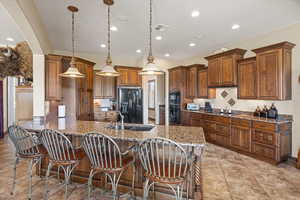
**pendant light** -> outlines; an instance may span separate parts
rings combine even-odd
[[[72,13],[72,58],[70,64],[70,66],[67,71],[59,75],[59,76],[69,78],[84,78],[85,76],[85,75],[79,72],[76,66],[76,64],[74,54],[75,51],[74,48],[74,15],[75,12],[78,12],[78,8],[74,6],[68,6],[68,10]]]
[[[150,13],[149,30],[150,28],[149,35],[149,54],[147,59],[148,61],[148,63],[147,63],[139,74],[142,75],[161,75],[165,73],[161,70],[159,68],[154,62],[154,58],[152,52],[152,0],[150,0]]]
[[[96,75],[105,76],[110,76],[112,77],[121,75],[116,71],[112,65],[111,52],[111,41],[110,18],[110,6],[113,5],[113,1],[107,1],[109,2],[104,1],[104,3],[108,6],[107,10],[108,10],[108,29],[108,46],[108,53],[106,61],[106,64],[101,71],[96,73]]]

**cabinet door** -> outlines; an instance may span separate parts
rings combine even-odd
[[[251,60],[253,61],[247,61],[239,63],[238,68],[238,98],[241,99],[256,99],[257,97],[257,87],[256,78],[257,74],[256,67],[256,60]]]
[[[219,86],[220,84],[220,74],[222,73],[221,70],[222,70],[220,60],[221,59],[217,58],[215,59],[209,60],[208,65],[208,86],[210,87]]]
[[[115,98],[115,91],[116,87],[115,82],[115,78],[113,77],[103,77],[103,82],[102,86],[103,96],[105,98]]]
[[[138,73],[139,71],[135,69],[131,70],[128,70],[128,85],[137,86],[141,85],[141,79],[139,74]]]
[[[186,97],[189,98],[193,99],[193,98],[197,97],[197,74],[198,70],[197,67],[192,67],[187,71],[186,90]]]
[[[86,79],[87,77],[83,78],[80,78],[76,79],[77,84],[77,88],[84,89],[86,89],[87,84],[86,83]],[[80,62],[76,62],[76,66],[78,69],[78,71],[86,76],[87,75],[86,72],[86,67],[85,63]]]
[[[118,69],[118,71],[120,74],[120,75],[117,79],[118,85],[127,85],[129,80],[127,79],[129,78],[128,75],[128,70],[126,69]]]
[[[93,73],[93,66],[86,65],[86,75],[87,89],[89,90],[93,90],[93,76],[94,78]]]
[[[46,93],[45,91],[46,96],[46,100],[61,100],[62,95],[61,92],[62,90],[61,79],[59,76],[60,73],[62,73],[62,66],[61,61],[59,58],[53,57],[47,57],[46,60],[45,78],[46,80]]]
[[[221,72],[222,70],[221,77],[221,85],[224,86],[232,86],[236,85],[236,66],[234,63],[234,56],[230,55],[231,56],[225,56],[221,58]]]
[[[258,90],[258,98],[261,99],[279,99],[279,74],[280,50],[275,50],[263,53],[257,55],[257,74],[258,82],[257,80]]]
[[[251,152],[251,129],[246,127],[240,127],[232,125],[231,130],[230,140],[231,146],[235,147],[236,148],[244,151]]]
[[[181,114],[181,125],[188,126],[190,126],[190,114],[191,113],[182,111]]]
[[[198,97],[201,98],[206,98],[208,97],[207,76],[207,71],[205,70],[203,70],[198,72]]]

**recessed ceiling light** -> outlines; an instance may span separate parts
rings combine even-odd
[[[197,10],[193,10],[195,11],[192,11],[191,16],[194,18],[199,16],[200,14],[201,13]]]
[[[171,54],[167,53],[166,52],[165,57],[169,57],[170,55]]]
[[[137,48],[136,53],[141,53],[141,51],[142,50],[138,49]]]
[[[102,47],[100,48],[105,48],[107,46],[104,44],[99,45]]]
[[[111,26],[110,30],[113,31],[118,31],[118,28],[115,26]]]
[[[194,43],[190,43],[189,46],[192,47],[196,46],[196,44]]]
[[[9,37],[5,39],[8,41],[13,42],[15,40],[13,38]]]
[[[240,25],[239,24],[235,24],[233,25],[232,26],[232,30],[235,30],[240,28]]]
[[[162,40],[162,36],[156,36],[156,40]]]

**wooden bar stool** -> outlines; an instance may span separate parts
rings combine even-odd
[[[45,184],[44,199],[48,199],[48,178],[50,174],[50,172],[53,166],[57,166],[59,171],[60,167],[61,168],[63,169],[65,177],[65,195],[64,199],[68,199],[68,186],[70,183],[70,179],[72,172],[79,163],[79,159],[77,153],[77,149],[75,149],[70,141],[66,136],[59,132],[54,130],[52,130],[46,129],[41,132],[41,141],[43,145],[46,149],[48,153],[49,157],[49,161],[48,168],[46,174]]]
[[[120,178],[125,170],[130,166],[134,167],[133,168],[132,195],[134,198],[134,192],[135,170],[135,160],[134,156],[130,156],[129,153],[134,150],[134,146],[130,148],[125,152],[121,153],[120,149],[117,143],[111,138],[105,135],[97,133],[89,133],[84,136],[82,145],[86,154],[90,161],[91,165],[91,169],[88,182],[88,200],[91,196],[92,186],[92,180],[94,175],[100,173],[104,173],[106,177],[108,177],[112,185],[113,199],[119,198],[119,195],[117,193],[117,189]]]
[[[188,173],[190,171],[193,159],[187,155],[186,151],[178,144],[173,141],[167,139],[161,138],[150,138],[152,139],[147,139],[140,143],[138,151],[139,155],[142,165],[146,172],[145,175],[146,179],[144,187],[144,200],[148,199],[148,194],[151,187],[156,183],[164,184],[168,186],[175,194],[176,200],[180,200],[182,199],[184,183],[187,182]],[[188,186],[187,188],[187,200],[188,198]]]
[[[8,133],[9,137],[13,143],[16,150],[16,157],[13,170],[13,182],[11,194],[12,195],[14,194],[16,179],[16,169],[18,162],[19,164],[20,159],[29,160],[28,171],[28,179],[29,183],[28,188],[28,199],[30,200],[32,197],[32,171],[35,165],[39,164],[40,167],[41,160],[43,156],[40,152],[38,147],[39,143],[38,142],[38,138],[35,134],[31,133],[20,127],[15,125],[8,127]]]

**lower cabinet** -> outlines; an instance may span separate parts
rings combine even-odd
[[[272,123],[261,121],[243,119],[213,115],[202,113],[197,113],[185,111],[182,111],[181,115],[182,125],[191,126],[198,126],[203,128],[205,136],[207,142],[222,146],[267,162],[274,164],[287,160],[291,153],[291,140],[292,126],[291,122],[283,123]]]
[[[251,128],[247,127],[238,126],[232,125],[231,127],[231,131],[230,142],[231,146],[240,150],[248,152],[251,152]]]

